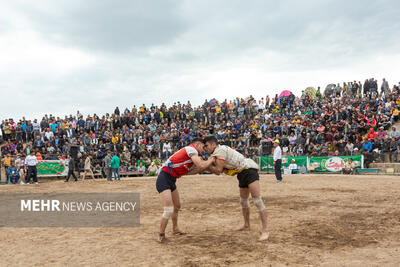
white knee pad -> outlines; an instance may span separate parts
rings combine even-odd
[[[240,203],[243,209],[246,209],[250,208],[249,200],[246,198],[240,198]]]
[[[172,206],[166,206],[165,208],[164,206],[164,211],[162,217],[166,219],[169,219],[173,213],[174,209],[174,207]]]
[[[261,198],[262,197],[254,198],[253,196],[253,201],[255,206],[257,207],[260,212],[264,210],[265,208],[263,201]]]

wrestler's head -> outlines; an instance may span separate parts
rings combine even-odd
[[[194,138],[192,141],[192,143],[196,148],[200,155],[204,150],[204,144],[202,139],[200,138]]]
[[[204,149],[206,153],[210,155],[213,154],[213,153],[215,149],[218,145],[218,141],[216,137],[214,136],[208,136],[203,139],[204,144]]]

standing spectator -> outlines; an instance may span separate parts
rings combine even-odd
[[[384,77],[383,80],[381,87],[381,95],[385,94],[386,95],[390,89],[389,90],[389,85],[387,81],[386,81]]]
[[[104,170],[106,177],[108,181],[112,181],[112,176],[110,164],[112,160],[111,154],[108,150],[107,153],[107,154],[104,159]]]
[[[115,153],[111,160],[111,161],[109,165],[111,167],[112,173],[114,177],[114,180],[120,180],[119,169],[120,164],[120,160],[117,154],[118,153]]]
[[[78,180],[74,172],[75,168],[75,161],[71,156],[69,153],[67,157],[68,168],[68,172],[67,176],[65,180],[65,182],[68,182],[71,175],[74,177],[74,181],[78,181]]]
[[[279,140],[275,140],[274,143],[275,148],[273,157],[275,168],[275,175],[277,180],[276,181],[277,183],[282,182],[281,166],[282,162],[282,152],[281,148],[279,144],[280,143]]]
[[[362,149],[367,152],[371,152],[372,150],[372,143],[366,138],[365,137],[364,142],[362,145]]]
[[[378,152],[380,157],[380,160],[383,162],[385,162],[385,155],[389,153],[390,147],[389,149],[390,144],[388,140],[388,136],[387,135],[384,139],[380,139],[376,141],[376,147],[378,148]]]
[[[389,156],[390,162],[397,162],[398,148],[399,144],[394,137],[393,137],[390,142],[389,148],[390,150]]]
[[[369,164],[373,162],[373,154],[371,153],[372,151],[372,144],[365,136],[364,141],[362,144],[362,148],[361,151],[363,154],[365,159],[364,160],[366,166],[369,167]]]
[[[10,125],[9,124],[7,120],[6,120],[5,124],[3,128],[4,133],[3,137],[5,141],[10,141],[11,137],[12,130]]]
[[[93,180],[95,180],[94,174],[92,170],[92,166],[91,161],[92,156],[90,155],[88,155],[85,160],[84,165],[84,172],[82,180],[85,180],[86,176],[87,172],[88,173],[92,176]]]
[[[37,122],[37,120],[36,118],[32,124],[33,132],[34,137],[35,136],[39,136],[40,137],[41,130],[40,123]]]
[[[7,152],[2,160],[2,165],[4,166],[5,170],[6,178],[6,182],[7,182],[9,178],[8,179],[8,174],[7,170],[11,165],[11,157]]]
[[[0,184],[1,184],[2,170],[3,160],[1,154],[0,155]]]
[[[33,126],[30,120],[28,120],[26,124],[26,137],[25,137],[28,142],[32,140],[33,136]]]
[[[27,169],[27,173],[25,181],[26,185],[30,183],[31,175],[32,177],[34,184],[38,184],[37,173],[37,167],[38,161],[35,155],[35,152],[32,150],[25,160],[25,165]]]
[[[120,115],[120,111],[118,105],[114,111],[115,116],[116,115]]]
[[[16,166],[20,174],[20,183],[23,184],[23,180],[24,180],[26,175],[25,168],[25,156],[23,155],[19,155],[16,160],[16,162],[15,160]]]

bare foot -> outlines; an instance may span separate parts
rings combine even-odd
[[[249,231],[250,230],[250,226],[248,226],[244,225],[244,226],[237,228],[236,231]]]
[[[269,232],[262,232],[260,237],[259,240],[260,241],[264,241],[268,239],[269,237]]]
[[[168,241],[170,240],[165,237],[165,233],[161,234],[163,233],[159,233],[157,241],[160,243],[165,243],[163,244],[170,242]]]
[[[183,231],[182,231],[179,229],[174,229],[173,232],[174,235],[186,235],[187,233]]]

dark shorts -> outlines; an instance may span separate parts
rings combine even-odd
[[[259,176],[258,171],[257,169],[250,168],[252,169],[246,169],[241,172],[237,174],[237,178],[239,182],[239,187],[242,188],[248,188],[248,185],[255,181],[259,180]]]
[[[156,188],[159,193],[169,189],[170,189],[172,193],[175,189],[176,191],[176,178],[175,178],[171,175],[168,173],[164,171],[161,171],[158,176],[156,182]]]

